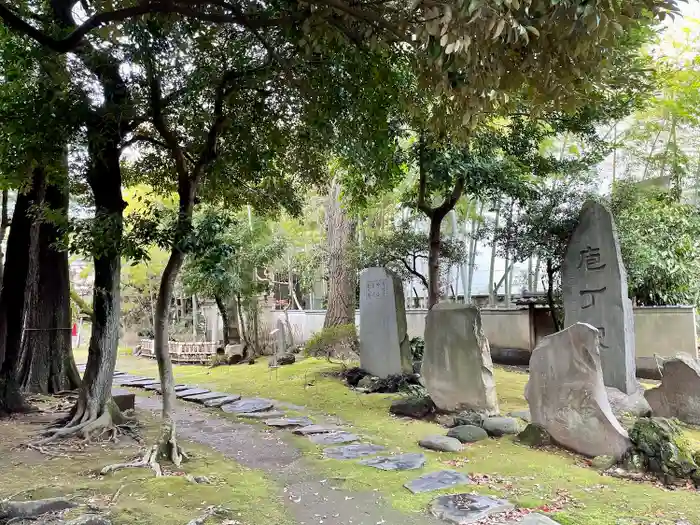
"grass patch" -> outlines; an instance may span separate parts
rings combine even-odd
[[[183,465],[182,470],[189,474],[207,476],[212,484],[192,484],[182,476],[155,477],[151,471],[144,469],[128,469],[102,477],[96,473],[107,464],[129,461],[141,451],[136,443],[90,445],[77,452],[68,451],[69,457],[50,458],[33,451],[13,449],[19,443],[28,441],[41,426],[18,419],[0,424],[0,470],[3,474],[2,493],[5,497],[15,493],[18,500],[72,495],[80,503],[88,503],[108,510],[113,525],[181,525],[201,514],[208,505],[221,505],[233,511],[231,518],[250,525],[289,524],[293,521],[286,515],[281,501],[277,499],[278,488],[259,473],[238,464],[203,446],[187,443],[187,450],[193,454],[193,459]],[[144,424],[145,438],[154,438],[158,432],[157,421],[146,414],[139,414],[139,418]],[[111,500],[118,491],[119,495],[113,505]]]
[[[580,458],[562,451],[542,451],[520,446],[508,437],[475,444],[456,454],[425,452],[428,460],[424,473],[448,467],[480,476],[484,483],[466,489],[509,498],[522,506],[533,508],[559,501],[566,502],[563,510],[553,516],[562,523],[580,525],[672,524],[681,519],[700,524],[700,495],[687,489],[670,491],[660,487],[601,476],[593,469],[582,466]],[[389,405],[398,395],[386,394],[358,395],[330,375],[338,367],[323,360],[311,359],[270,371],[265,358],[256,364],[225,367],[175,366],[177,382],[194,384],[217,390],[251,396],[268,397],[308,407],[312,411],[339,417],[354,426],[354,430],[373,442],[387,447],[389,452],[418,451],[417,441],[430,434],[444,434],[445,430],[436,424],[394,418],[388,414]],[[350,462],[321,459],[321,448],[302,438],[294,438],[296,444],[306,452],[318,469],[330,478],[343,479],[348,488],[360,490],[380,490],[396,508],[409,512],[422,511],[435,494],[411,495],[402,485],[417,475],[415,471],[406,473],[379,471]],[[523,373],[497,368],[495,373],[501,413],[527,408],[523,393],[528,376]],[[155,361],[119,354],[119,370],[148,375],[158,375]],[[700,432],[690,431],[689,437],[700,444]],[[84,354],[77,359],[85,362]]]

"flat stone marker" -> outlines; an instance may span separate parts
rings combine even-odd
[[[294,430],[293,433],[301,435],[305,435],[343,431],[343,428],[335,425],[312,425],[299,428]]]
[[[222,411],[229,413],[250,413],[264,411],[273,408],[273,403],[267,399],[257,398],[244,398],[237,401],[222,406]]]
[[[628,435],[612,412],[603,381],[598,343],[598,331],[590,324],[578,323],[564,330],[543,338],[534,349],[530,361],[530,373],[524,396],[528,401],[533,423],[545,429],[557,443],[581,454],[592,457],[605,455],[620,459],[631,445]]]
[[[207,400],[203,403],[205,407],[220,407],[224,405],[232,403],[241,399],[240,395],[233,394],[225,397],[221,398]]]
[[[301,417],[297,418],[278,418],[268,419],[264,422],[269,426],[280,427],[305,426],[309,426],[313,424],[313,422],[310,418],[306,417]]]
[[[426,459],[424,455],[419,453],[408,453],[404,454],[391,456],[381,456],[360,461],[361,464],[383,470],[391,471],[396,470],[413,470],[422,468],[425,463]]]
[[[628,297],[627,277],[622,258],[612,213],[603,205],[592,200],[583,205],[579,218],[579,223],[570,239],[562,266],[562,290],[566,327],[579,322],[588,323],[600,331],[600,350],[604,385],[614,387],[628,395],[637,391],[635,355],[634,324],[632,304]]]
[[[285,413],[281,411],[271,410],[267,411],[258,412],[240,413],[236,413],[237,417],[251,419],[262,420],[278,418],[281,418],[285,416]]]
[[[212,392],[207,392],[205,393],[197,394],[183,397],[188,401],[192,401],[202,403],[207,400],[214,399],[218,399],[226,397],[229,397],[229,394],[224,393]]]
[[[176,398],[184,398],[188,396],[202,394],[210,392],[209,390],[201,388],[192,388],[176,391]]]
[[[124,386],[139,387],[145,387],[146,385],[155,384],[159,384],[159,381],[152,378],[148,379],[139,379],[122,383],[120,383]]]
[[[343,431],[328,433],[320,434],[313,434],[308,436],[309,440],[318,445],[328,445],[348,443],[354,442],[360,439],[358,435]]]
[[[425,351],[421,370],[421,374],[430,397],[437,407],[447,412],[476,411],[489,415],[498,414],[498,403],[489,344],[483,332],[481,314],[476,306],[451,303],[440,303],[427,312],[425,333]]]
[[[353,444],[335,447],[326,448],[323,452],[325,457],[330,459],[347,460],[374,455],[384,450],[383,446],[371,444],[361,444]]]
[[[513,505],[507,501],[483,496],[467,494],[455,494],[438,497],[431,504],[431,511],[434,516],[440,519],[459,525],[467,525],[483,519],[491,515],[505,512],[515,509]]]
[[[465,475],[459,472],[452,470],[444,470],[427,474],[409,482],[404,485],[407,489],[413,493],[420,493],[443,489],[458,485],[470,484],[471,480]]]
[[[412,373],[412,361],[407,330],[404,295],[402,281],[392,272],[380,267],[363,269],[360,276],[360,355],[361,367],[371,374],[383,378],[396,374]]]

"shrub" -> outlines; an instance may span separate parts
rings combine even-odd
[[[313,335],[307,342],[304,347],[304,354],[308,356],[319,357],[349,359],[357,359],[359,355],[359,343],[355,325],[350,324],[325,328]]]
[[[425,347],[425,342],[424,338],[420,337],[412,337],[409,342],[413,361],[422,361]]]

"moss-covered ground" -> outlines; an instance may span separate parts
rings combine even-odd
[[[669,490],[659,486],[602,476],[579,457],[560,450],[534,450],[518,445],[511,437],[483,442],[469,446],[461,453],[426,453],[429,459],[425,471],[451,467],[469,473],[480,481],[477,491],[506,497],[524,507],[542,507],[563,524],[592,525],[673,524],[683,519],[700,525],[700,494],[687,489]],[[348,423],[368,441],[387,446],[390,451],[418,451],[417,442],[422,436],[446,433],[443,428],[434,423],[394,418],[388,412],[389,405],[396,396],[384,394],[360,395],[350,390],[335,377],[338,366],[322,360],[308,359],[270,372],[264,359],[253,365],[225,366],[211,368],[196,366],[176,366],[175,373],[178,382],[203,386],[213,390],[272,398],[307,407],[310,412],[336,416]],[[398,508],[408,512],[421,512],[434,494],[413,496],[402,485],[416,473],[383,472],[350,462],[321,459],[321,449],[301,437],[294,442],[306,452],[318,469],[330,477],[344,479],[347,487],[359,490],[379,490]],[[527,378],[526,373],[497,368],[496,377],[501,413],[526,408],[523,392]],[[121,351],[117,368],[123,371],[158,376],[155,361],[130,356],[128,352]],[[700,445],[700,432],[688,430],[687,436]],[[77,356],[78,361],[85,361],[85,354]]]

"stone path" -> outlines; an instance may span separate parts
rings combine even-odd
[[[300,525],[322,524],[331,525],[435,525],[446,521],[459,525],[466,525],[493,514],[514,508],[508,502],[474,494],[458,493],[437,497],[431,504],[432,513],[443,520],[428,516],[408,515],[390,508],[377,492],[350,492],[336,487],[341,480],[320,480],[296,448],[285,440],[285,431],[300,435],[319,445],[336,445],[323,449],[324,457],[349,461],[383,470],[421,470],[427,458],[419,452],[382,456],[383,447],[370,443],[357,443],[362,439],[342,426],[315,423],[308,416],[287,416],[283,409],[299,410],[303,408],[268,399],[242,397],[234,394],[214,392],[192,385],[176,385],[176,397],[191,402],[177,407],[175,417],[181,436],[206,445],[246,466],[262,470],[284,485],[283,498],[286,506]],[[404,485],[407,491],[419,493],[466,485],[471,482],[468,476],[451,470],[424,473]],[[160,393],[160,385],[156,379],[115,372],[114,383],[122,387],[142,388]],[[268,430],[222,418],[200,409],[197,405],[218,408],[239,418],[253,418],[266,423]],[[162,409],[156,398],[136,397],[136,407],[154,411]],[[490,524],[515,525],[513,521],[489,521]],[[532,523],[557,523],[550,520]],[[85,366],[77,367],[83,373]]]

